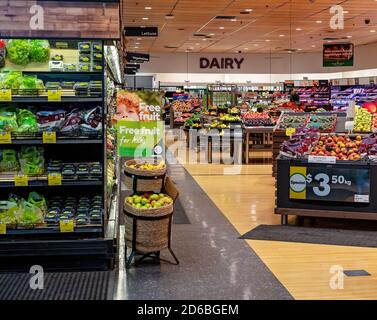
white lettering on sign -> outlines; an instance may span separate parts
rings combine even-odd
[[[119,128],[119,132],[122,134],[127,134],[144,135],[160,135],[160,129],[158,128],[149,129],[144,127],[140,128],[142,129],[132,128],[128,128],[124,126],[120,126]]]
[[[30,14],[31,12],[32,16],[29,23],[31,30],[43,30],[44,28],[44,10],[42,6],[38,5],[32,5],[30,9]]]
[[[244,58],[239,58],[241,59],[235,58],[219,58],[221,59],[214,58],[210,59],[202,57],[201,59],[200,57],[200,68],[203,69],[241,69],[241,66],[244,61]]]

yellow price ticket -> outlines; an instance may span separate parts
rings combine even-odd
[[[60,224],[60,232],[64,233],[73,232],[74,232],[74,224],[73,220],[61,220],[59,226]]]
[[[56,132],[43,132],[43,143],[46,144],[55,144],[56,142]]]

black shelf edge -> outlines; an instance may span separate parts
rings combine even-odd
[[[25,74],[49,74],[68,75],[72,74],[73,75],[102,75],[103,73],[103,71],[74,71],[70,72],[64,71],[33,71],[30,70],[26,71],[21,71]]]
[[[92,226],[88,227],[84,226],[80,227],[75,227],[74,232],[66,233],[64,233],[60,232],[59,226],[43,227],[31,229],[7,229],[6,234],[4,235],[0,235],[0,241],[10,235],[32,235],[45,234],[43,235],[50,234],[67,234],[74,235],[72,234],[94,233],[101,233],[103,229],[104,228],[100,225],[96,226]]]
[[[67,180],[63,180],[61,186],[49,186],[47,180],[29,180],[28,186],[22,187],[20,188],[37,187],[50,187],[54,188],[63,186],[73,186],[71,187],[78,186],[101,186],[103,185],[102,180],[71,180],[73,181]],[[14,181],[0,181],[0,188],[4,188],[15,187],[15,185]]]
[[[40,103],[38,102],[46,103],[50,103],[79,102],[93,102],[102,103],[102,97],[90,97],[84,96],[86,97],[76,96],[63,96],[61,100],[62,101],[48,101],[48,100],[47,96],[31,97],[32,96],[28,97],[27,96],[23,97],[17,97],[12,97],[12,101],[7,102],[3,101],[5,102],[0,101],[0,105],[2,103],[6,104],[13,103]]]
[[[104,140],[100,139],[80,138],[63,138],[57,137],[56,144],[63,145],[68,144],[66,145],[79,144],[102,144]],[[42,137],[38,139],[37,138],[31,139],[25,138],[21,139],[13,138],[11,143],[9,144],[0,144],[0,146],[3,145],[45,145],[43,146],[50,145],[55,145],[53,144],[43,143]]]

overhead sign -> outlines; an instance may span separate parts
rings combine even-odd
[[[294,166],[290,167],[289,187],[289,199],[320,201],[343,202],[356,203],[370,203],[370,174],[369,169],[359,168],[352,168],[348,169],[331,166],[309,165],[305,166]]]
[[[149,54],[139,53],[131,52],[127,52],[126,55],[126,60],[129,62],[134,62],[138,63],[149,62],[150,60],[150,56]]]
[[[229,69],[241,69],[241,67],[245,59],[243,58],[233,58],[229,57],[217,58],[216,57],[212,58],[201,57],[200,60],[200,69],[218,69],[222,70]]]
[[[347,43],[343,44],[323,44],[323,67],[339,67],[354,66],[354,45],[351,43]]]
[[[128,26],[124,27],[124,35],[130,37],[157,37],[158,35],[158,28],[156,27],[126,27]]]

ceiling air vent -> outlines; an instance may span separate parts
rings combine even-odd
[[[322,39],[325,41],[334,41],[341,40],[341,38],[330,37],[326,37]]]
[[[236,16],[216,16],[215,19],[218,20],[232,20],[236,19]]]
[[[204,34],[196,33],[193,35],[196,37],[205,37],[208,35]]]
[[[169,45],[165,45],[165,48],[168,49],[176,49],[180,47],[177,46]]]

